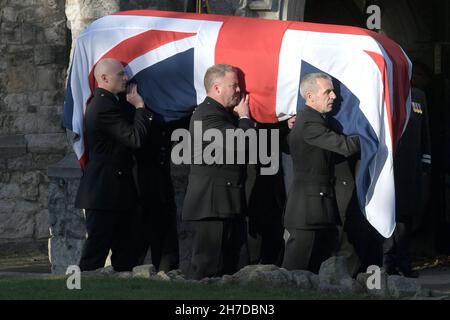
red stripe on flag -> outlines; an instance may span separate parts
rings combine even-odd
[[[410,82],[408,70],[409,68],[409,64],[405,55],[400,46],[390,39],[375,33],[372,37],[382,45],[392,62],[393,68],[392,82],[393,82],[393,107],[393,113],[391,118],[392,126],[391,131],[393,143],[393,153],[395,154],[397,145],[400,139],[405,123],[407,120],[407,108],[406,104],[410,91]]]
[[[383,82],[383,88],[384,98],[386,105],[386,112],[387,112],[389,128],[392,140],[392,142],[395,141],[393,135],[393,127],[391,111],[391,103],[389,91],[389,80],[386,68],[386,64],[385,60],[383,56],[377,53],[368,51],[365,51],[374,61],[377,65],[379,69],[382,76]],[[393,143],[393,147],[395,146]]]
[[[125,66],[131,61],[140,56],[148,52],[171,42],[197,35],[194,33],[174,32],[155,30],[150,30],[132,37],[131,37],[120,43],[102,56],[99,60],[110,58],[118,60]],[[89,75],[89,82],[92,93],[96,86],[96,85],[93,73],[95,66],[94,64]]]
[[[196,33],[173,32],[157,30],[150,30],[127,39],[113,48],[100,59],[113,58],[118,60],[125,64],[127,64],[136,58],[168,43],[176,41],[196,35]]]
[[[256,120],[263,123],[274,123],[278,121],[276,115],[276,99],[279,57],[283,36],[289,23],[285,23],[277,21],[250,19],[230,19],[224,22],[218,37],[216,45],[215,58],[215,63],[225,63],[238,67],[244,74],[245,83],[242,89],[246,90],[250,95],[250,109],[252,117]]]

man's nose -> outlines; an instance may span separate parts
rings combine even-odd
[[[333,92],[335,91],[331,91],[330,94],[330,98],[332,99],[336,99],[337,97],[335,93]]]
[[[239,86],[236,87],[236,92],[239,93],[241,92],[241,90]]]

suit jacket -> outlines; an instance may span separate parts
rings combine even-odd
[[[293,161],[293,182],[287,200],[284,222],[285,228],[302,229],[322,229],[336,226],[339,222],[337,207],[334,190],[334,167],[333,154],[337,153],[347,157],[359,151],[359,139],[355,137],[346,137],[331,130],[325,118],[318,112],[306,105],[304,110],[300,112],[293,128],[288,138],[290,150]]]
[[[427,104],[424,92],[413,87],[411,91],[412,99],[409,122],[399,142],[394,159],[394,173],[396,197],[396,222],[408,222],[412,217],[417,215],[418,211],[421,206],[422,178],[422,173],[430,173],[431,169],[431,160],[430,139]]]
[[[151,124],[152,115],[147,109],[137,109],[133,118],[126,114],[126,106],[114,95],[105,89],[97,88],[92,99],[87,108],[85,116],[85,136],[89,152],[89,158],[81,179],[75,203],[76,208],[96,210],[112,210],[116,211],[129,209],[135,207],[137,198],[136,188],[132,173],[133,163],[132,150],[138,148],[144,143]]]
[[[245,131],[253,126],[253,122],[248,118],[239,119],[212,98],[208,97],[196,108],[191,118],[189,129],[192,141],[191,162],[188,186],[184,201],[182,214],[183,220],[199,220],[207,218],[229,218],[244,213],[245,207],[245,164],[225,164],[227,149],[225,143],[225,134],[227,129],[235,129],[240,128]],[[216,129],[220,131],[224,140],[223,143],[216,141],[212,142],[223,150],[223,164],[208,164],[204,163],[202,156],[204,150],[211,142],[207,141],[203,141],[200,148],[197,148],[194,141],[195,137],[194,126],[195,120],[202,124],[202,136],[205,131],[209,129]],[[246,148],[235,144],[235,149],[244,152]],[[203,162],[200,165],[195,163],[199,161]],[[196,139],[202,139],[197,136]]]

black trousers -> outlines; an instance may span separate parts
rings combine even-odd
[[[254,224],[249,227],[248,243],[249,259],[250,264],[272,264],[280,266],[283,260],[285,242],[283,237],[284,233],[284,228],[282,225],[280,217],[279,221],[275,221],[271,224],[265,223]]]
[[[238,217],[226,219],[212,219],[192,221],[191,225],[194,232],[192,256],[190,268],[188,273],[190,278],[197,279],[201,279],[207,277],[212,277],[221,276],[225,274],[232,274],[238,271],[241,266],[248,264],[248,257],[246,257],[246,248],[247,226],[245,217],[238,216]]]
[[[142,264],[149,248],[151,252],[151,257],[152,263],[157,270],[162,270],[166,272],[179,268],[179,250],[177,226],[176,207],[171,208],[163,207],[154,207],[144,206],[139,209],[140,215],[137,228],[139,238],[137,242],[138,258],[137,256],[138,264]]]
[[[386,239],[383,244],[383,266],[387,268],[397,267],[403,270],[411,270],[410,251],[410,223],[397,222],[394,232],[391,237]]]
[[[336,228],[315,230],[289,229],[288,227],[289,236],[286,245],[282,267],[288,270],[307,270],[315,273],[319,273],[320,266],[323,262],[336,253],[338,246],[338,232]]]
[[[111,259],[111,263],[115,271],[130,271],[135,265],[134,252],[132,236],[131,224],[134,214],[133,209],[129,212],[115,211],[85,210],[87,234],[88,236],[84,244],[79,265],[81,271],[93,270],[104,267],[110,249],[112,252]]]

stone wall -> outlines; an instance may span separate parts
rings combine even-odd
[[[24,0],[20,1],[0,0],[0,7],[0,173],[0,243],[15,241],[32,241],[49,238],[47,209],[49,180],[46,172],[48,165],[62,158],[69,150],[63,129],[61,127],[61,119],[65,78],[69,52],[67,44],[67,32],[64,11],[65,0]]]

